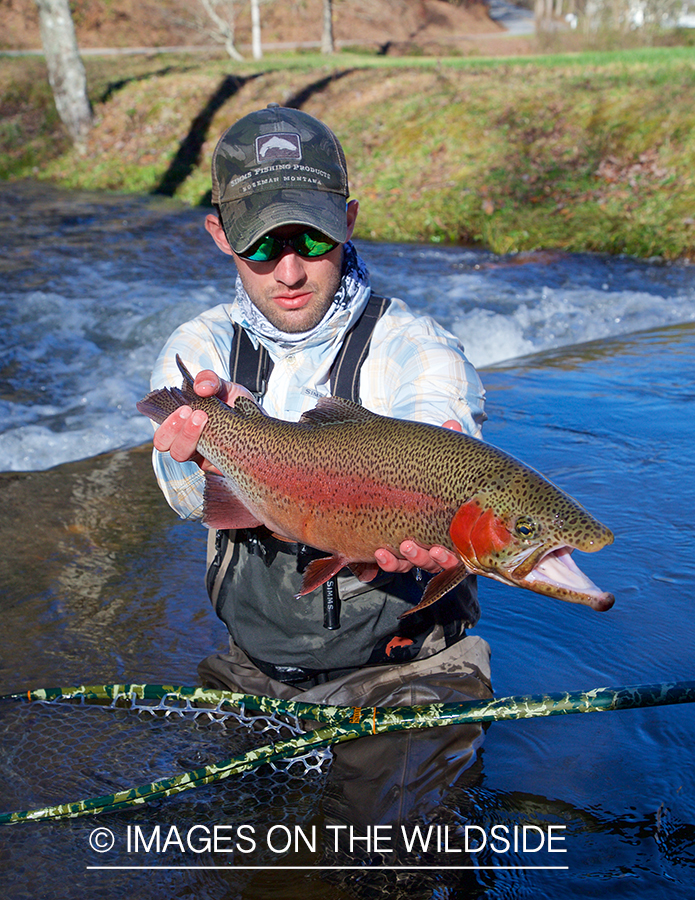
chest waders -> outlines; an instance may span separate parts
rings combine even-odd
[[[278,564],[290,557],[296,558],[296,572],[302,573],[311,560],[326,554],[302,544],[291,544],[276,539],[263,528],[237,530],[232,540],[229,529],[215,532],[214,547],[209,547],[206,586],[218,616],[225,621],[234,640],[234,631],[222,610],[226,603],[225,582],[229,573],[233,573],[240,561],[239,554],[243,546],[250,555],[260,558],[268,570],[279,556]],[[389,299],[372,295],[362,315],[347,334],[330,372],[331,395],[359,402],[360,372],[367,355],[376,324],[390,304]],[[267,350],[261,345],[254,347],[246,331],[235,323],[235,334],[230,357],[230,381],[244,385],[260,402],[266,391],[274,364]],[[384,638],[375,643],[370,659],[360,665],[399,662],[414,658],[437,623],[428,618],[421,620],[417,614],[406,619],[408,636],[405,641]],[[463,591],[464,603],[442,599],[437,605],[443,611],[451,605],[443,623],[438,624],[446,647],[464,637],[466,625],[474,624],[479,614],[474,579],[469,578]],[[322,669],[293,665],[279,665],[254,658],[244,646],[247,656],[267,675],[285,683],[329,680],[338,669]],[[341,594],[338,575],[323,584],[323,627],[332,633],[341,627]],[[384,573],[369,584],[375,588],[388,582],[403,599],[403,583],[415,602],[424,588],[420,569],[406,575],[392,576]],[[287,587],[289,596],[296,593]]]

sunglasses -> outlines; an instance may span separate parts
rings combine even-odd
[[[236,255],[252,261],[270,261],[278,258],[287,246],[291,247],[299,256],[306,258],[313,258],[323,256],[337,247],[339,242],[333,240],[324,234],[314,229],[308,229],[303,232],[287,238],[282,238],[269,234],[264,236],[254,243],[245,251]]]

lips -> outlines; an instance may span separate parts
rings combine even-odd
[[[273,302],[284,310],[294,310],[304,308],[309,302],[312,296],[311,292],[310,292],[289,296],[287,295],[274,297]]]

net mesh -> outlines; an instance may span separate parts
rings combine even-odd
[[[230,833],[242,822],[262,836],[272,824],[304,827],[318,815],[331,767],[331,750],[317,749],[302,758],[275,761],[235,777],[103,816],[25,822],[19,827],[2,827],[0,848],[3,894],[9,900],[61,900],[97,896],[105,900],[127,897],[131,900],[167,900],[182,896],[205,900],[237,897],[253,873],[239,872],[238,864],[276,865],[279,857],[259,840],[252,858],[240,852],[199,853],[170,844],[165,853],[163,845],[172,828],[183,837],[192,829],[204,827],[205,833],[194,832],[199,845],[216,826]],[[127,706],[101,706],[79,701],[64,701],[0,704],[0,811],[11,811],[61,803],[109,793],[223,759],[295,735],[302,724],[290,716],[256,714],[242,709],[201,709],[167,696],[160,701],[129,700]],[[101,863],[111,866],[165,865],[188,867],[185,871],[125,871],[103,875],[87,868]],[[107,826],[115,836],[115,846],[106,854],[95,851],[91,842],[95,829]],[[147,842],[158,828],[162,850],[138,848],[133,834],[138,828]],[[196,871],[195,865],[217,864],[225,868],[212,871]]]
[[[66,803],[88,796],[101,796],[179,774],[249,752],[258,747],[290,739],[306,732],[297,717],[233,709],[223,703],[207,707],[193,706],[189,699],[168,695],[154,701],[129,696],[105,706],[88,702],[83,699],[38,701],[27,704],[4,704],[0,716],[0,812]],[[267,767],[284,785],[281,772],[301,780],[310,772],[320,773],[329,766],[332,755],[329,748],[315,748],[293,758],[271,762]]]
[[[0,810],[0,823],[78,816],[105,810],[116,811],[228,778],[273,761],[275,769],[295,768],[303,778],[309,771],[322,771],[331,753],[321,748],[366,734],[456,724],[694,702],[695,682],[674,682],[517,697],[418,707],[370,708],[321,706],[196,688],[149,685],[113,685],[39,690],[0,697],[6,716],[0,716],[0,744],[11,748],[1,756],[7,771],[0,770],[0,804],[16,805],[14,797],[3,796],[3,792],[22,791],[35,808]],[[66,792],[66,787],[85,799],[71,801],[54,795],[56,790]],[[49,702],[14,705],[10,701],[28,700]],[[248,702],[255,712],[248,716],[242,705]],[[299,717],[308,720],[306,731]],[[103,714],[111,715],[105,726]],[[278,766],[277,760],[292,760]]]
[[[379,871],[377,866],[396,861],[358,846],[353,852],[320,839],[315,850],[277,850],[263,840],[275,826],[323,835],[326,822],[341,821],[343,787],[354,786],[355,769],[342,757],[342,745],[332,765],[330,755],[312,746],[306,760],[265,764],[231,778],[135,806],[111,810],[107,816],[23,821],[21,826],[1,828],[0,865],[3,869],[3,896],[13,900],[61,900],[94,896],[107,900],[127,895],[130,900],[171,900],[175,897],[215,900],[266,896],[323,900],[327,895],[414,900],[476,900],[494,888],[495,897],[514,889],[496,865],[494,876],[483,873],[440,871],[441,855],[424,850],[403,860],[435,866],[424,872]],[[293,743],[300,747],[312,735],[331,730],[335,742],[352,729],[360,736],[396,727],[427,727],[454,721],[484,721],[695,702],[695,681],[508,698],[465,704],[437,704],[428,708],[372,709],[315,707],[232,694],[220,702],[196,688],[181,688],[173,695],[171,687],[121,685],[45,690],[0,698],[0,710],[0,809],[14,809],[102,794],[203,763],[259,751],[259,746],[277,745],[279,760]],[[422,824],[460,825],[467,823],[565,822],[567,806],[520,795],[521,806],[510,805],[508,796],[487,795],[481,782],[482,771],[474,764]],[[192,835],[195,841],[218,827],[237,834],[241,824],[256,829],[257,846],[252,854],[238,847],[200,851],[169,837]],[[693,830],[660,811],[655,845],[687,867],[691,858],[683,850]],[[591,810],[580,823],[581,830],[604,843],[616,832],[612,815],[602,823]],[[644,840],[652,854],[655,844],[648,826],[631,816],[625,832],[631,844]],[[19,703],[39,694],[42,700],[60,693],[99,695],[106,708],[81,700]],[[105,853],[93,843],[95,833],[112,834],[114,843]],[[310,872],[278,872],[278,864],[307,866]],[[98,863],[120,870],[106,875],[92,871]],[[369,801],[365,790],[355,796],[358,811]],[[156,699],[137,699],[153,687],[158,691]],[[365,771],[367,792],[374,786],[372,771]],[[144,838],[138,849],[134,836],[139,828]],[[247,700],[249,712],[237,705]],[[595,841],[586,851],[597,852]],[[489,855],[482,862],[498,862]]]

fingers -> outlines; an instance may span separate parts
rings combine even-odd
[[[194,389],[195,393],[202,397],[207,397],[215,395],[221,391],[222,387],[226,383],[222,381],[216,373],[211,370],[202,370],[196,376],[194,382]]]
[[[209,461],[198,454],[196,454],[197,459],[196,460],[203,471],[213,473],[219,475],[223,474],[220,469],[213,464]]]
[[[459,561],[457,556],[442,546],[435,545],[428,549],[422,547],[413,541],[404,541],[400,547],[400,551],[412,565],[430,573],[435,574],[443,569],[457,565]]]
[[[385,571],[392,573],[403,573],[408,571],[413,568],[413,563],[406,559],[401,559],[389,551],[384,548],[375,551],[375,558],[380,568]]]
[[[221,397],[230,407],[239,396],[243,396],[256,402],[251,392],[244,387],[242,385],[230,382],[223,382],[224,387],[226,390],[226,397]]]
[[[404,573],[415,567],[420,568],[430,573],[435,574],[445,568],[453,567],[459,564],[459,560],[456,555],[443,547],[436,545],[427,550],[413,541],[404,541],[399,547],[402,559],[385,548],[381,548],[375,552],[375,558],[382,570],[393,573]]]
[[[207,420],[207,414],[201,410],[192,410],[189,406],[184,406],[172,413],[157,429],[154,436],[154,446],[161,452],[169,452],[172,458],[179,462],[197,459],[197,444]]]
[[[202,458],[197,452],[197,444],[207,420],[207,414],[201,410],[193,410],[188,406],[183,406],[167,417],[155,432],[154,445],[160,452],[168,452],[173,459],[179,462],[194,460],[200,463]],[[194,390],[200,397],[209,397],[221,390],[223,382],[212,370],[203,370],[195,377]]]
[[[207,413],[202,410],[193,410],[188,406],[183,406],[170,415],[157,429],[154,436],[154,446],[161,452],[168,452],[173,459],[179,462],[194,461],[206,471],[219,472],[209,461],[205,460],[197,450],[197,445],[208,419]],[[201,370],[194,379],[194,392],[201,397],[217,396],[230,406],[238,396],[246,396],[253,400],[253,396],[243,386],[222,380],[213,370]]]
[[[435,545],[430,549],[429,554],[432,561],[438,565],[440,569],[454,568],[460,564],[461,560],[457,555],[441,546]]]
[[[254,401],[253,395],[242,385],[226,381],[220,378],[216,373],[211,370],[203,370],[196,375],[194,382],[194,390],[199,396],[204,397],[217,396],[227,404],[231,406],[238,396],[245,396]]]
[[[462,426],[460,422],[456,420],[451,419],[446,421],[443,425],[443,427],[455,431],[462,432]]]

